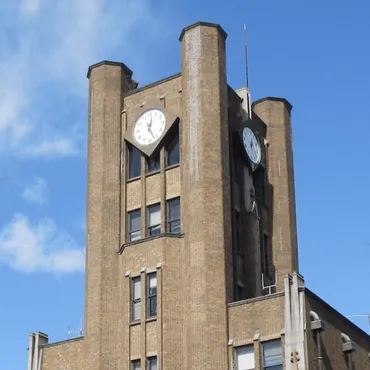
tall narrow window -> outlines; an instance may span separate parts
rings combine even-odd
[[[136,210],[135,210],[128,213],[128,241],[133,241],[141,239],[141,213],[140,209]]]
[[[261,254],[262,263],[261,266],[263,274],[266,276],[270,275],[269,274],[269,269],[268,271],[269,263],[269,239],[267,234],[265,232],[263,235],[262,247]]]
[[[180,160],[179,142],[179,138],[178,131],[177,133],[173,138],[171,142],[168,145],[166,149],[166,165],[167,167],[179,164]]]
[[[158,151],[151,156],[147,158],[147,172],[149,173],[156,172],[160,170],[160,152]]]
[[[282,370],[283,368],[283,363],[282,352],[281,341],[279,340],[272,340],[274,341],[269,341],[262,344],[263,350],[263,369],[266,370]]]
[[[235,212],[235,250],[240,253],[241,252],[242,252],[242,229],[242,220],[240,211],[236,209]]]
[[[155,370],[159,369],[157,367],[157,357],[149,357],[148,360],[148,370]]]
[[[133,360],[132,363],[132,367],[131,365],[132,370],[141,370],[141,362],[138,358],[138,360]]]
[[[148,274],[148,316],[151,317],[155,317],[157,314],[157,275],[154,271],[153,273]]]
[[[148,209],[148,236],[157,235],[161,233],[161,222],[160,207],[160,203],[149,206],[147,209]]]
[[[249,346],[244,346],[238,347],[235,349],[236,355],[236,370],[254,370],[255,368],[255,362],[254,349],[253,345],[247,345]]]
[[[132,321],[139,321],[141,318],[141,278],[139,277],[135,277],[133,278],[132,279]]]
[[[131,145],[128,145],[128,177],[129,179],[133,178],[138,177],[141,175],[141,154],[139,150],[135,147]]]
[[[175,234],[179,234],[181,230],[180,209],[180,198],[178,197],[167,201],[167,232]]]

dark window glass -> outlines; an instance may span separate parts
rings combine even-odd
[[[132,361],[132,370],[141,370],[141,361],[139,360],[136,360]]]
[[[141,175],[141,154],[139,150],[133,146],[132,145],[128,145],[128,175],[129,179],[133,178],[138,177]]]
[[[242,250],[242,239],[241,235],[242,231],[241,213],[237,210],[235,210],[235,243],[236,243],[235,247],[238,252],[241,252]]]
[[[151,317],[155,317],[157,314],[157,276],[155,272],[153,273],[148,274],[148,316]]]
[[[157,357],[151,357],[149,358],[148,359],[148,370],[157,370]]]
[[[179,164],[180,159],[179,144],[179,137],[178,133],[177,133],[167,147],[166,164],[167,167]]]
[[[133,278],[132,279],[132,309],[131,316],[133,321],[137,321],[141,319],[141,281],[140,277],[135,277]]]
[[[161,233],[161,219],[160,208],[160,204],[158,203],[159,204],[155,204],[148,207],[148,236],[157,235]]]
[[[261,259],[262,257],[262,272],[265,274],[263,275],[268,275],[269,254],[269,239],[267,234],[265,232],[263,235],[262,251],[261,255],[262,253]]]
[[[168,200],[167,203],[167,231],[170,233],[178,234],[181,230],[180,208],[180,198],[173,198],[175,199]]]
[[[157,152],[147,159],[147,172],[150,173],[155,172],[160,170],[160,153],[159,151]]]
[[[279,340],[274,340],[272,341],[266,342],[262,344],[263,350],[263,369],[266,370],[281,370],[283,369],[283,365],[281,341]]]
[[[141,239],[141,213],[140,209],[136,210],[135,210],[128,213],[128,241],[133,241]]]

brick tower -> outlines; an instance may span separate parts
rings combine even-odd
[[[122,63],[104,61],[91,66],[88,71],[89,86],[86,289],[84,337],[49,344],[47,335],[37,332],[30,335],[28,370],[194,370],[309,369],[324,368],[347,369],[348,363],[355,363],[359,369],[369,369],[370,338],[309,290],[298,272],[298,260],[290,103],[283,98],[264,98],[249,105],[249,89],[234,90],[227,84],[225,43],[227,35],[219,25],[200,22],[184,29],[180,36],[182,59],[181,73],[140,88],[132,76],[132,71]]]

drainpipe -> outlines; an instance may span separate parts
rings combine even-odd
[[[317,356],[318,357],[314,358],[314,362],[317,362],[318,366],[318,370],[323,370],[323,366],[322,347],[321,332],[325,330],[325,328],[324,324],[315,311],[310,311],[310,315],[311,321],[310,326],[315,336],[317,347]]]
[[[351,340],[349,336],[343,333],[341,333],[341,338],[343,342],[342,346],[342,350],[346,357],[348,364],[348,368],[349,370],[353,370],[352,359],[352,354],[355,350],[355,345]]]

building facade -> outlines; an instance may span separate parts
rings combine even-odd
[[[39,332],[30,334],[28,370],[158,370],[335,369],[369,369],[370,337],[305,287],[304,278],[299,274],[295,202],[290,102],[281,98],[265,98],[251,104],[248,89],[233,90],[227,83],[225,45],[226,33],[218,24],[198,23],[184,29],[180,37],[182,56],[181,73],[141,88],[133,78],[131,69],[121,63],[105,61],[91,66],[88,71],[89,85],[88,160],[85,310],[84,337],[49,344],[47,335]]]

